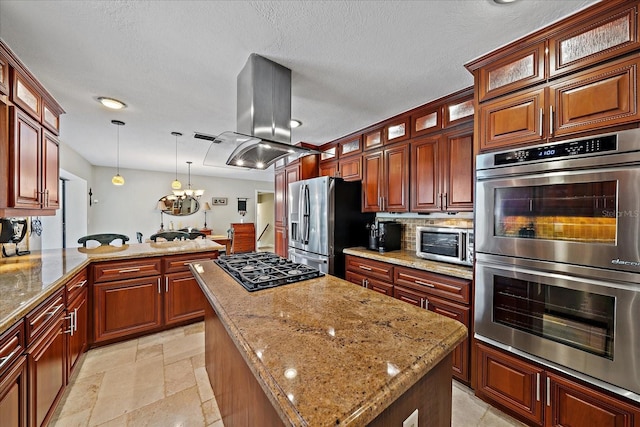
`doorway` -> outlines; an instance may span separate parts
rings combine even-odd
[[[256,250],[259,251],[273,252],[275,248],[274,217],[275,219],[274,205],[275,195],[274,191],[266,190],[256,190]]]

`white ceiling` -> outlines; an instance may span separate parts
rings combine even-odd
[[[194,130],[215,135],[236,128],[236,77],[251,53],[257,53],[292,69],[292,116],[304,122],[302,127],[292,130],[292,141],[320,144],[473,84],[473,80],[462,64],[596,2],[592,0],[523,0],[501,6],[490,0],[370,1],[54,1],[0,0],[0,36],[67,111],[61,120],[61,139],[94,165],[114,167],[116,160],[116,127],[109,122],[114,118],[127,122],[120,130],[121,168],[174,172],[175,168],[175,140],[170,131],[179,131],[185,135],[179,139],[178,173],[186,175],[186,160],[193,161],[192,174],[266,180],[273,180],[272,170],[254,171],[223,166],[230,151],[218,146],[221,167],[202,166],[210,143],[192,138]],[[95,102],[98,96],[116,97],[129,105],[125,110],[114,112]]]

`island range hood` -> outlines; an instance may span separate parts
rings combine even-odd
[[[251,54],[247,62],[237,77],[237,132],[225,132],[217,136],[211,144],[204,161],[204,165],[215,165],[217,144],[232,144],[236,147],[226,162],[227,165],[256,169],[266,169],[277,160],[284,157],[296,158],[320,152],[307,148],[291,145],[291,131],[290,127],[291,111],[291,70],[257,54]]]

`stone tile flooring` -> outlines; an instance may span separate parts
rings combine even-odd
[[[193,427],[223,427],[217,404],[208,380],[204,365],[204,324],[200,322],[117,344],[89,350],[66,390],[51,421],[49,426],[64,427],[97,426],[109,427],[170,426]],[[503,427],[523,425],[473,396],[472,391],[454,381],[452,427]]]

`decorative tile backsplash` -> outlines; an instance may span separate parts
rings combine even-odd
[[[416,245],[416,227],[419,226],[453,227],[464,228],[473,228],[473,219],[453,218],[423,218],[378,218],[379,221],[386,221],[393,220],[402,224],[402,241],[401,245],[402,249],[415,251]]]

